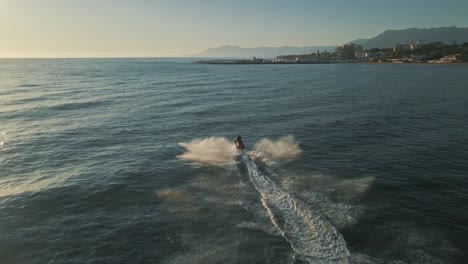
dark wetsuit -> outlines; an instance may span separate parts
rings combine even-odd
[[[235,144],[236,148],[241,150],[245,148],[245,146],[242,141],[242,140],[236,137],[233,142]]]

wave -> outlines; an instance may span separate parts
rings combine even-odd
[[[177,158],[185,160],[190,161],[195,164],[199,165],[214,166],[223,166],[234,163],[238,152],[230,141],[223,137],[209,137],[211,138],[199,139],[195,139],[190,142],[183,142],[178,144],[186,149],[186,152],[182,154],[177,156]]]
[[[299,143],[295,141],[294,135],[289,135],[279,139],[275,141],[268,139],[262,139],[255,144],[252,154],[257,157],[271,161],[284,160],[291,160],[296,158],[300,155],[302,151],[299,147]]]
[[[346,243],[341,235],[333,225],[323,216],[319,212],[313,211],[308,205],[284,191],[271,180],[265,173],[261,172],[255,163],[246,154],[242,154],[242,158],[247,167],[249,174],[254,186],[261,195],[262,204],[268,212],[271,221],[281,234],[291,245],[294,251],[311,263],[328,263],[341,264],[348,263],[348,258],[350,254],[346,246]]]
[[[22,84],[17,86],[18,87],[39,87],[43,85],[38,84]]]
[[[36,192],[41,190],[46,189],[55,184],[57,184],[57,179],[51,178],[43,178],[36,177],[22,180],[17,179],[13,180],[8,178],[0,180],[0,198],[4,198],[17,195],[24,193],[31,192]]]
[[[161,189],[156,191],[155,193],[158,198],[162,200],[173,201],[189,201],[193,198],[191,194],[187,191],[181,189],[169,188],[164,188],[166,189]]]
[[[55,110],[75,110],[85,108],[89,108],[101,105],[106,103],[106,101],[85,101],[83,102],[74,102],[66,103],[55,105],[48,107],[49,108]]]

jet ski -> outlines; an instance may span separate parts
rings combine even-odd
[[[241,139],[241,136],[237,136],[234,140],[233,142],[236,147],[238,150],[242,150],[245,149],[245,146]]]

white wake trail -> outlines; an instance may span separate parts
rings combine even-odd
[[[246,154],[242,154],[242,158],[248,169],[250,178],[257,190],[261,195],[262,204],[266,209],[272,222],[286,240],[289,241],[293,250],[306,259],[309,263],[326,264],[344,264],[348,263],[348,258],[350,254],[346,246],[346,243],[341,235],[331,223],[323,216],[319,213],[312,210],[308,205],[284,191],[278,186],[266,175],[260,171],[255,163]]]

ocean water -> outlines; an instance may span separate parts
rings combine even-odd
[[[467,263],[468,256],[468,67],[464,65],[333,64],[327,65],[201,65],[190,59],[1,59],[0,64],[0,263],[352,263]],[[241,134],[248,149],[241,153],[232,147],[231,139]]]

